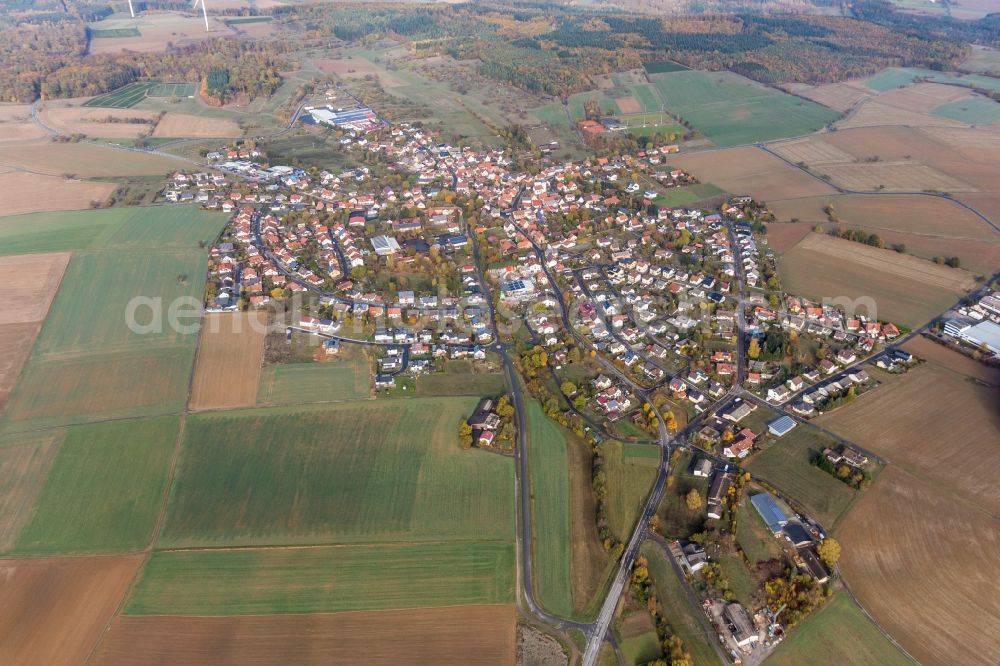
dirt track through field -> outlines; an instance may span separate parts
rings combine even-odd
[[[116,618],[91,662],[100,665],[160,664],[164,666],[215,665],[263,666],[278,663],[299,664],[454,664],[473,665],[514,664],[516,616],[513,605],[485,605],[325,614],[224,617],[123,616]]]

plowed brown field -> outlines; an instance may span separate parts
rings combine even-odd
[[[239,313],[216,313],[207,315],[203,322],[191,396],[191,408],[196,410],[253,406],[256,402],[260,379],[265,333],[265,315],[257,312]]]
[[[706,182],[710,181],[728,192],[739,194],[748,194],[759,200],[785,199],[797,197],[816,196],[835,193],[833,188],[789,165],[772,155],[753,147],[737,148],[673,156],[670,161],[673,166],[686,170]]]
[[[121,601],[142,559],[139,555],[122,557],[56,558],[0,560],[0,652],[3,664],[14,665],[78,666],[83,663]]]
[[[301,665],[320,664],[450,664],[476,665],[514,664],[516,617],[512,605],[490,605],[325,614],[224,617],[118,617],[101,643],[92,663],[106,665],[159,664],[163,666],[226,665],[253,666],[280,663]]]

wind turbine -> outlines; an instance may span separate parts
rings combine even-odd
[[[135,14],[132,2],[132,0],[128,0],[128,5],[130,12],[131,18],[135,19]]]
[[[200,2],[202,8],[206,32],[211,32],[207,15],[207,11],[206,0],[194,0],[193,9],[197,9]]]

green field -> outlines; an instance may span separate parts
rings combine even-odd
[[[30,520],[32,509],[61,444],[62,432],[51,431],[46,433],[27,433],[12,437],[0,438],[0,552],[9,551],[14,545],[24,525]]]
[[[654,199],[655,205],[663,207],[676,207],[685,206],[695,202],[726,194],[724,190],[710,183],[701,183],[697,184],[666,189],[664,193]]]
[[[97,96],[85,102],[82,106],[91,107],[122,108],[131,108],[144,99],[152,88],[156,86],[157,82],[135,82],[122,87],[114,91]]]
[[[147,97],[190,97],[196,95],[198,86],[196,83],[161,83],[153,86],[147,92]]]
[[[311,402],[353,400],[368,398],[370,387],[367,361],[362,353],[353,357],[326,363],[296,363],[265,366],[262,371],[258,395],[258,404],[285,405]]]
[[[478,543],[457,542],[402,545],[354,546],[154,552],[125,608],[126,614],[173,615],[224,615],[329,612],[474,604],[513,603],[515,594],[515,550],[511,543]]]
[[[607,478],[607,495],[606,508],[609,527],[619,540],[627,541],[655,480],[660,454],[659,448],[654,446],[627,444],[609,440],[601,444],[601,452],[604,462],[604,471]]]
[[[269,22],[273,20],[272,16],[263,15],[261,16],[253,16],[231,17],[224,19],[225,23],[234,25],[254,23]]]
[[[137,27],[132,27],[128,28],[87,28],[92,39],[105,38],[138,37],[142,35]]]
[[[17,554],[48,554],[78,552],[118,552],[138,550],[145,547],[151,535],[166,485],[170,459],[178,435],[179,419],[165,418],[75,427],[68,429],[51,469],[47,475],[30,520],[18,538],[14,550]]]
[[[202,211],[196,206],[184,205],[34,213],[0,218],[0,255],[8,255],[71,250],[143,248],[147,251],[166,249],[198,250],[199,241],[212,242],[230,218],[224,214]]]
[[[644,112],[650,112],[659,111],[662,105],[660,100],[650,84],[637,84],[632,87],[633,95],[639,103]]]
[[[814,429],[806,426],[801,426],[779,439],[767,449],[755,455],[745,466],[752,473],[771,484],[794,501],[800,503],[807,512],[822,523],[827,530],[832,530],[858,494],[854,489],[811,464],[811,459],[825,448],[835,446],[836,442]]]
[[[614,115],[620,114],[620,110],[614,99],[601,89],[574,94],[569,97],[568,108],[558,102],[533,109],[529,111],[544,123],[552,125],[570,123],[566,112],[567,108],[574,122],[585,118],[584,104],[589,101],[598,101],[602,112]]]
[[[532,498],[532,525],[534,533],[533,570],[538,600],[546,609],[563,617],[569,617],[573,611],[571,577],[571,556],[570,497],[567,443],[559,426],[546,417],[539,403],[533,399],[527,406],[529,445],[529,474]]]
[[[897,88],[904,87],[915,82],[918,78],[933,82],[978,87],[989,90],[1000,92],[1000,79],[982,75],[964,75],[960,76],[923,69],[915,68],[891,68],[863,81],[864,85],[880,92],[885,92]]]
[[[514,533],[513,460],[482,451],[459,449],[457,425],[475,409],[475,398],[360,401],[298,408],[272,408],[194,415],[187,422],[181,459],[172,490],[161,546],[244,545],[451,540],[511,541]]]
[[[653,84],[665,102],[670,112],[688,121],[700,132],[719,146],[731,146],[803,135],[817,130],[840,117],[838,113],[820,105],[762,85],[730,72],[682,71],[663,75]]]
[[[685,650],[691,654],[694,666],[714,666],[720,663],[716,653],[709,642],[716,640],[714,635],[706,635],[697,617],[701,610],[691,605],[681,582],[663,550],[658,544],[648,541],[641,547],[641,553],[647,558],[649,574],[653,579],[658,599],[661,604],[663,613],[672,630],[681,637]]]
[[[647,63],[644,66],[645,71],[649,74],[653,74],[668,73],[682,71],[688,71],[688,68],[678,63],[671,61],[656,61]]]
[[[736,537],[746,556],[749,561],[755,563],[767,561],[780,557],[781,549],[777,539],[768,530],[757,512],[750,504],[747,497],[740,503],[737,513],[737,524]]]
[[[805,663],[841,664],[847,666],[905,666],[912,663],[890,643],[865,617],[846,592],[840,591],[822,608],[805,619],[774,651],[767,663],[779,666],[794,666]]]
[[[1000,123],[1000,103],[984,97],[973,97],[975,98],[950,103],[934,108],[931,113],[936,116],[951,119],[970,124],[985,124]]]
[[[416,379],[416,389],[419,396],[471,395],[483,397],[495,397],[507,392],[505,374],[498,372],[475,372],[470,361],[456,360],[447,362],[444,372],[420,375]]]
[[[662,657],[663,653],[658,636],[653,629],[637,636],[626,638],[622,643],[621,647],[627,666],[638,666]]]

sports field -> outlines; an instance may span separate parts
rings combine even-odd
[[[854,666],[907,666],[911,662],[884,637],[861,612],[846,592],[839,592],[822,608],[808,617],[796,627],[789,637],[782,642],[768,659],[768,663],[780,666],[794,666],[798,664],[818,662]]]
[[[122,87],[114,91],[97,96],[85,102],[82,106],[93,107],[124,108],[131,108],[137,104],[158,84],[154,82],[135,82]]]
[[[534,534],[533,555],[533,572],[538,600],[549,611],[564,617],[571,616],[573,609],[571,567],[570,495],[567,450],[567,444],[559,427],[545,416],[539,403],[533,400],[528,403],[529,474],[532,498],[532,526]]]
[[[166,486],[169,462],[176,443],[179,422],[176,417],[72,427],[67,431],[32,511],[32,516],[16,541],[14,551],[19,554],[42,554],[96,552],[125,552],[141,549],[149,540]]]
[[[686,120],[716,145],[731,146],[811,133],[838,119],[840,114],[817,104],[762,85],[730,72],[682,71],[661,75],[653,84],[670,112]]]
[[[836,442],[813,428],[801,425],[755,456],[744,466],[755,475],[772,484],[791,499],[801,504],[807,513],[821,522],[828,531],[834,528],[858,493],[851,487],[811,464],[811,458],[827,447],[836,446]]]
[[[685,650],[692,655],[694,666],[714,666],[721,663],[709,641],[715,641],[714,635],[706,635],[697,617],[701,610],[692,606],[676,573],[663,550],[658,544],[648,541],[641,548],[641,554],[647,558],[649,573],[655,584],[656,595],[662,607],[663,614],[672,629],[682,639]]]
[[[453,542],[394,545],[183,551],[158,551],[153,554],[124,610],[130,615],[247,615],[415,608],[467,604],[513,603],[514,599],[515,553],[512,543]]]
[[[610,440],[601,444],[601,454],[603,458],[608,492],[606,506],[609,527],[619,540],[625,541],[630,535],[639,514],[651,489],[656,476],[656,466],[659,461],[659,451],[658,447],[622,443]],[[654,456],[646,456],[647,450]]]
[[[508,542],[514,533],[513,460],[476,450],[461,451],[457,435],[459,422],[474,411],[475,398],[366,401],[300,408],[274,408],[194,415],[187,420],[181,461],[172,491],[165,529],[159,544],[168,546],[375,542],[468,539]]]

